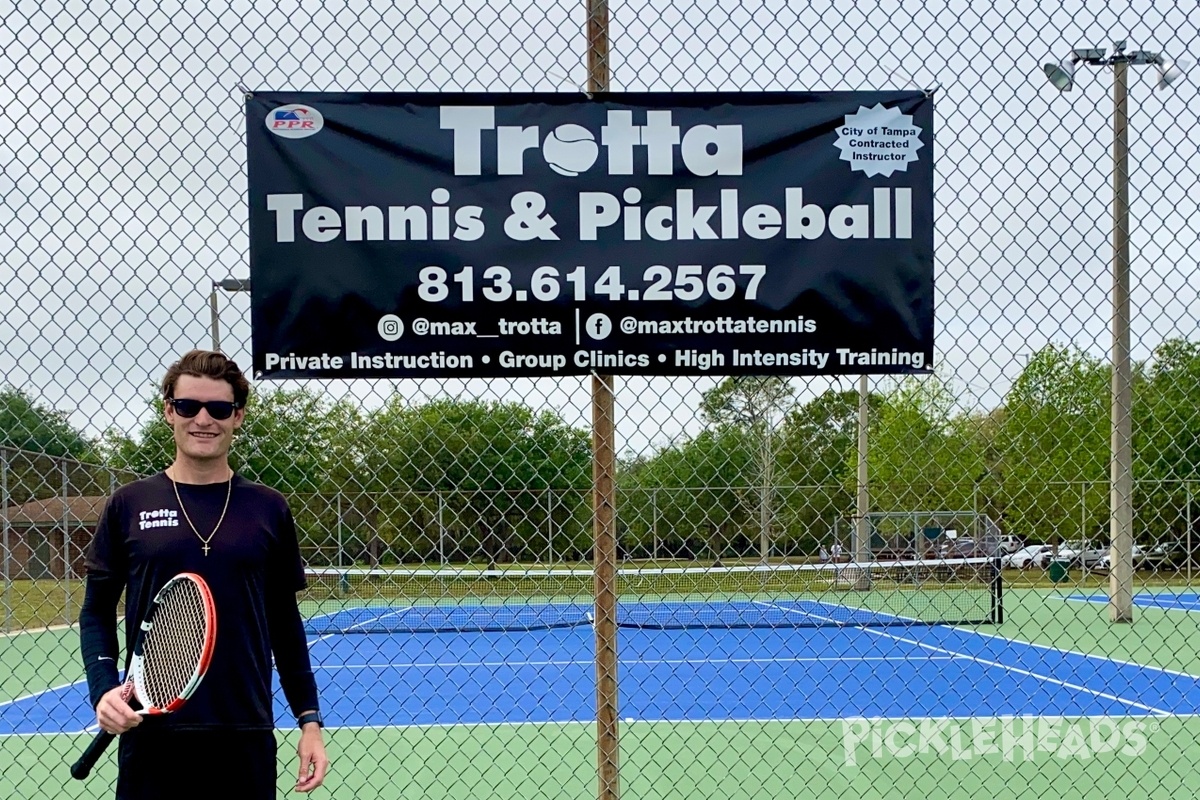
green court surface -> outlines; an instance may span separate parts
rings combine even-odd
[[[989,798],[1190,797],[1200,756],[1200,719],[1182,702],[1165,714],[1067,718],[1026,707],[1018,718],[996,719],[968,714],[934,718],[911,717],[857,720],[857,711],[844,718],[663,721],[636,720],[620,725],[620,791],[626,798],[680,798],[875,797],[956,798],[978,793]],[[334,769],[317,796],[340,798],[586,798],[597,796],[595,724],[575,721],[534,724],[485,724],[331,728],[325,734]],[[1081,590],[1065,585],[1060,589],[1006,589],[1004,623],[974,628],[985,642],[1026,642],[1033,653],[1073,652],[1120,664],[1153,667],[1181,686],[1200,676],[1200,614],[1184,610],[1137,607],[1134,625],[1110,625],[1106,605],[1069,599]],[[0,798],[110,797],[115,772],[110,755],[85,784],[70,780],[66,766],[85,745],[89,735],[37,733],[0,736]],[[5,703],[81,678],[72,629],[0,637],[0,689]],[[280,796],[293,796],[296,732],[280,731]],[[1055,674],[1065,692],[1084,678],[1071,674]],[[934,736],[905,736],[925,724]],[[924,673],[908,679],[930,684],[935,679]],[[880,636],[909,637],[902,628]]]

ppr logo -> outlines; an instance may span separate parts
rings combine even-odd
[[[267,114],[265,121],[267,128],[274,134],[283,138],[294,139],[306,138],[315,134],[323,128],[324,122],[323,117],[320,112],[310,106],[294,104],[289,104],[274,109]]]

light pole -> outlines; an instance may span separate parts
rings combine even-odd
[[[1153,65],[1159,70],[1158,88],[1164,88],[1182,76],[1180,69],[1158,53],[1149,51],[1125,51],[1126,41],[1115,41],[1113,54],[1106,57],[1104,48],[1074,49],[1069,57],[1058,63],[1046,63],[1043,68],[1049,82],[1061,92],[1072,91],[1076,64],[1114,68],[1113,220],[1113,285],[1110,473],[1110,532],[1111,536],[1109,614],[1113,623],[1133,621],[1132,585],[1133,507],[1132,397],[1130,353],[1128,161],[1127,67]]]
[[[251,279],[240,279],[229,278],[219,281],[212,281],[209,301],[211,318],[210,327],[213,352],[221,352],[217,294],[217,290],[221,289],[228,292],[249,292],[251,287]]]

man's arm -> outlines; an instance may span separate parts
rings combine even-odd
[[[278,540],[280,547],[268,577],[266,605],[270,642],[284,695],[295,717],[319,711],[318,693],[296,594],[305,584],[304,568],[299,549],[293,517],[285,502],[282,512]],[[298,750],[300,763],[296,790],[303,792],[311,791],[322,784],[329,764],[324,746],[320,724],[310,721],[303,725]]]
[[[276,586],[267,602],[268,620],[271,646],[284,695],[293,714],[298,717],[303,713],[317,711],[319,707],[317,687],[311,666],[303,624],[294,595],[288,593],[280,587]]]
[[[120,684],[117,660],[119,655],[118,640],[117,607],[126,583],[126,565],[124,539],[119,503],[115,497],[109,499],[99,520],[85,558],[86,579],[85,594],[79,617],[81,654],[87,678],[91,705],[95,709],[103,695]]]
[[[294,595],[275,590],[268,602],[269,627],[272,647],[282,689],[290,708],[297,718],[318,711],[318,694],[305,638],[303,624]],[[329,763],[325,750],[320,724],[308,721],[303,727],[297,751],[300,763],[296,790],[307,793],[322,785]]]
[[[86,581],[85,593],[79,617],[81,654],[86,673],[91,706],[95,708],[103,695],[120,684],[117,660],[119,656],[117,622],[117,608],[124,584],[113,577],[89,575]]]

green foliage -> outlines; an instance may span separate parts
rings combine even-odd
[[[99,457],[96,445],[69,424],[66,414],[37,404],[29,395],[17,388],[5,387],[0,389],[0,446],[35,453],[68,458],[85,462],[96,462]]]
[[[237,433],[231,455],[232,464],[247,477],[273,487],[285,493],[334,491],[340,488],[333,476],[353,474],[363,441],[357,434],[362,425],[362,413],[347,401],[330,404],[309,387],[293,390],[277,389],[271,392],[253,394],[248,405],[244,423]]]
[[[1076,348],[1050,345],[1032,355],[1006,399],[1006,413],[998,444],[1003,464],[1003,490],[1007,503],[1005,523],[1012,532],[1045,542],[1056,537],[1102,536],[1104,523],[1107,519],[1107,496],[1100,492],[1080,492],[1079,485],[1068,486],[1068,482],[1102,482],[1107,480],[1110,415],[1109,391],[1110,371],[1106,365]]]
[[[360,554],[365,548],[418,560],[478,558],[494,561],[589,557],[592,542],[590,433],[567,426],[557,415],[508,402],[445,398],[414,405],[397,395],[372,412],[307,389],[254,392],[231,457],[238,471],[291,495],[304,536],[324,551]],[[1085,536],[1101,542],[1107,537],[1110,410],[1109,364],[1075,348],[1052,345],[1032,354],[1000,408],[963,412],[949,383],[938,376],[910,376],[869,397],[869,481],[873,511],[972,510],[986,513],[1011,532],[1038,541]],[[761,534],[768,531],[773,552],[809,553],[854,511],[859,394],[831,390],[798,405],[791,381],[783,377],[728,378],[704,395],[700,409],[707,426],[700,433],[619,465],[618,520],[621,545],[629,555],[669,554],[716,558],[761,555]],[[1200,478],[1200,343],[1165,341],[1134,373],[1135,516],[1141,543],[1186,533],[1189,482]],[[134,437],[110,431],[96,444],[71,428],[64,414],[41,407],[18,389],[0,390],[0,434],[3,445],[148,474],[166,467],[175,447],[157,397],[147,399],[148,420]],[[28,459],[24,475],[9,467],[15,481],[29,484],[29,497],[62,484],[57,465]]]
[[[1135,532],[1142,544],[1150,544],[1158,540],[1183,540],[1187,532],[1188,516],[1185,512],[1190,502],[1196,502],[1194,485],[1190,494],[1181,482],[1195,481],[1200,474],[1200,344],[1179,340],[1163,342],[1154,352],[1144,373],[1144,380],[1135,383],[1134,422],[1135,478],[1138,488],[1135,498]]]
[[[358,440],[368,445],[360,455],[359,483],[364,498],[380,498],[382,503],[406,502],[409,509],[403,513],[380,507],[374,514],[397,522],[380,534],[391,550],[428,560],[437,544],[465,554],[485,553],[488,559],[499,562],[551,552],[586,552],[590,533],[581,522],[590,499],[590,447],[587,433],[570,428],[551,412],[537,414],[520,404],[444,398],[414,407],[397,397],[363,419]]]
[[[752,432],[730,425],[704,431],[695,438],[667,448],[652,458],[622,470],[618,494],[623,546],[644,556],[654,551],[698,556],[706,552],[714,557],[729,553],[728,544],[734,530],[754,517],[755,495],[747,490],[754,485],[753,476],[757,473],[758,443]]]
[[[741,376],[727,378],[715,388],[704,393],[701,405],[701,411],[705,419],[713,425],[735,425],[756,429],[772,427],[774,419],[791,408],[794,402],[794,388],[785,376]]]
[[[828,542],[835,520],[854,507],[856,461],[846,457],[857,450],[859,392],[829,390],[789,413],[783,427],[779,460],[782,466],[781,484],[786,488],[781,489],[779,508],[780,541],[777,549],[786,552],[816,553],[821,540]],[[877,417],[885,401],[882,395],[868,394],[869,418]]]
[[[946,382],[937,375],[905,378],[882,402],[869,427],[868,465],[872,507],[881,510],[960,510],[972,508],[974,486],[979,476],[986,473],[983,444],[967,417],[956,416],[954,396]],[[856,450],[849,452],[848,464],[857,464]]]

